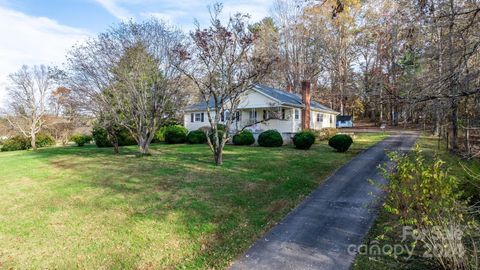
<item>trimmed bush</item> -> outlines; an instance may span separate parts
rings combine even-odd
[[[14,136],[4,141],[4,143],[1,149],[2,152],[9,151],[26,150],[30,148],[31,144],[30,139],[22,136]]]
[[[205,132],[201,130],[196,130],[188,133],[187,138],[187,142],[191,144],[201,144],[206,143],[207,139]]]
[[[97,125],[93,127],[92,133],[93,141],[94,139],[96,145],[101,148],[104,147],[112,147],[113,145],[110,140],[109,141],[107,130],[102,127]],[[116,130],[119,146],[135,145],[137,144],[135,140],[126,129],[122,128],[117,128]]]
[[[174,144],[185,143],[187,139],[188,130],[184,127],[179,125],[173,125],[167,127],[164,134],[165,142],[169,144]]]
[[[75,134],[71,136],[71,141],[75,142],[79,147],[83,146],[91,141],[92,141],[92,137],[87,135],[79,134]]]
[[[307,150],[314,144],[315,140],[315,135],[313,132],[307,131],[301,131],[303,132],[296,133],[292,140],[296,148],[299,149]]]
[[[36,146],[39,148],[51,146],[54,146],[56,143],[54,138],[49,134],[44,133],[40,133],[36,135],[36,140],[35,138]],[[29,143],[30,145],[30,142]]]
[[[283,139],[281,135],[278,131],[274,130],[268,130],[266,131],[261,133],[258,138],[258,143],[260,146],[267,147],[279,147],[283,145]]]
[[[329,143],[328,141],[329,146],[330,146],[335,149],[339,152],[346,152],[349,148],[353,142],[352,138],[348,135],[342,134],[338,134],[340,135],[336,135],[329,139]]]
[[[256,142],[253,134],[251,131],[247,130],[243,130],[243,131],[233,136],[233,144],[238,145],[251,145]]]

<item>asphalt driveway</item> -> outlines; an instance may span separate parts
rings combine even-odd
[[[259,240],[237,261],[232,265],[231,270],[244,269],[336,269],[349,269],[356,255],[349,251],[349,245],[359,245],[373,223],[378,209],[381,203],[376,197],[382,198],[383,192],[370,184],[367,180],[385,181],[379,174],[378,165],[388,161],[385,150],[395,150],[408,151],[414,143],[417,136],[409,134],[407,135],[393,135],[357,156],[333,174],[303,202]]]

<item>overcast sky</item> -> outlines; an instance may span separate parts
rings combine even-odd
[[[41,0],[0,0],[0,105],[4,104],[6,100],[7,75],[19,69],[24,64],[30,65],[39,64],[56,65],[60,66],[64,61],[66,51],[75,43],[84,39],[89,36],[96,35],[118,21],[131,19],[139,21],[149,17],[154,16],[180,26],[186,30],[191,29],[195,18],[204,26],[208,21],[208,15],[207,6],[212,4],[216,1],[192,0]],[[249,13],[252,17],[252,21],[258,21],[268,15],[273,0],[223,0],[225,14],[232,14],[238,12]]]

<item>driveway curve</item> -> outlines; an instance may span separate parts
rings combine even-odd
[[[250,269],[293,269],[297,270],[306,269],[349,269],[356,256],[347,250],[350,245],[360,245],[373,223],[381,203],[377,196],[383,197],[383,192],[369,183],[369,179],[385,182],[378,169],[378,165],[388,161],[385,150],[408,151],[415,142],[417,135],[407,134],[391,136],[360,154],[339,169],[314,191],[311,195],[259,240],[238,260],[231,265],[231,270]]]

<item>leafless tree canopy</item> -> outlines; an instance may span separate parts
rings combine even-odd
[[[32,149],[36,150],[36,143],[35,145],[36,134],[42,130],[45,122],[45,116],[48,110],[48,102],[51,91],[55,88],[54,72],[51,68],[42,65],[32,67],[24,66],[18,71],[9,76],[10,82],[8,89],[8,98],[7,119],[10,125],[24,136],[31,139]]]
[[[254,53],[254,42],[256,37],[248,28],[247,22],[248,16],[238,13],[231,17],[226,25],[222,24],[219,18],[223,7],[219,4],[215,4],[211,10],[211,26],[202,30],[198,24],[196,30],[191,33],[192,44],[186,45],[179,45],[175,50],[181,63],[185,64],[184,68],[176,66],[197,86],[202,101],[213,106],[207,109],[207,115],[210,125],[212,137],[207,136],[209,144],[214,154],[216,165],[222,164],[222,152],[229,135],[229,131],[241,98],[249,88],[251,84],[258,82],[262,75],[266,74],[274,60],[269,52]],[[218,136],[218,124],[221,120],[221,116],[228,111],[230,113],[225,122],[225,131],[221,137]]]

